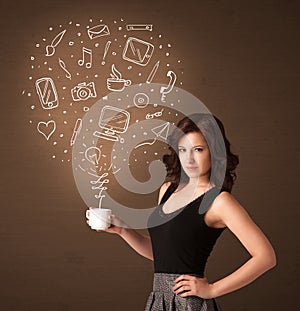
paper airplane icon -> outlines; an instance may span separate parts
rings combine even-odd
[[[152,145],[156,142],[158,137],[160,137],[166,140],[168,136],[170,124],[171,123],[167,122],[163,124],[153,128],[151,130],[156,136],[153,140],[152,142],[145,142],[141,143],[136,146],[135,145],[135,149],[141,146],[146,145]]]
[[[160,137],[166,140],[168,136],[170,124],[171,123],[167,122],[159,126],[152,128],[151,131],[158,137]]]

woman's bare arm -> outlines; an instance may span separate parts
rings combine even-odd
[[[144,257],[153,261],[153,257],[152,246],[150,238],[148,235],[144,235],[133,229],[129,228],[122,228],[120,236],[138,253]]]
[[[112,215],[111,218],[111,225],[108,229],[104,230],[95,230],[98,232],[105,232],[119,235],[121,237],[138,253],[144,257],[148,259],[153,260],[153,257],[151,241],[149,236],[148,235],[144,235],[139,232],[136,230],[128,227],[127,225],[114,215]],[[87,222],[88,224],[88,219]]]
[[[269,241],[259,228],[255,224],[241,205],[227,192],[222,192],[215,200],[209,210],[210,218],[215,220],[215,226],[220,228],[226,226],[233,232],[250,254],[251,258],[239,268],[229,275],[210,285],[206,278],[200,278],[188,275],[181,275],[175,280],[176,284],[173,288],[176,294],[180,294],[181,298],[195,295],[206,299],[213,298],[232,292],[247,285],[268,270],[275,266],[276,262],[276,257],[273,249]]]
[[[222,192],[216,199],[212,207],[214,213],[218,215],[220,222],[224,224],[238,239],[250,254],[251,258],[239,268],[231,274],[212,284],[212,294],[214,298],[236,290],[247,285],[264,273],[276,265],[276,256],[274,250],[269,241],[257,225],[252,220],[243,207],[235,200],[233,196],[226,192]]]
[[[144,257],[148,259],[153,260],[153,254],[151,240],[149,236],[142,234],[136,230],[129,227],[114,215],[112,215],[112,224],[105,232],[117,234],[125,240],[128,244],[131,247],[138,253]],[[161,188],[159,194],[159,203],[170,183],[165,183]],[[104,230],[96,230],[101,232]]]

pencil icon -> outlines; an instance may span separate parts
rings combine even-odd
[[[78,118],[75,124],[72,136],[70,142],[70,146],[73,146],[77,137],[77,136],[81,129],[82,125],[82,119]]]
[[[160,63],[160,61],[157,61],[157,62],[154,66],[149,75],[146,81],[146,83],[151,83],[156,73]]]

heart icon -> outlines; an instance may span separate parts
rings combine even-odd
[[[42,134],[48,141],[49,139],[56,129],[56,124],[54,120],[51,120],[47,122],[39,122],[37,126],[37,128],[38,132]]]

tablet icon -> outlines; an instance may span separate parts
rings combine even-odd
[[[58,97],[56,88],[53,80],[49,77],[44,77],[37,80],[36,80],[35,84],[37,93],[43,109],[52,109],[57,107],[59,103],[58,101]]]
[[[129,37],[126,42],[122,55],[123,59],[132,62],[141,66],[146,66],[149,62],[153,53],[154,49],[154,46],[150,43],[133,37]]]

